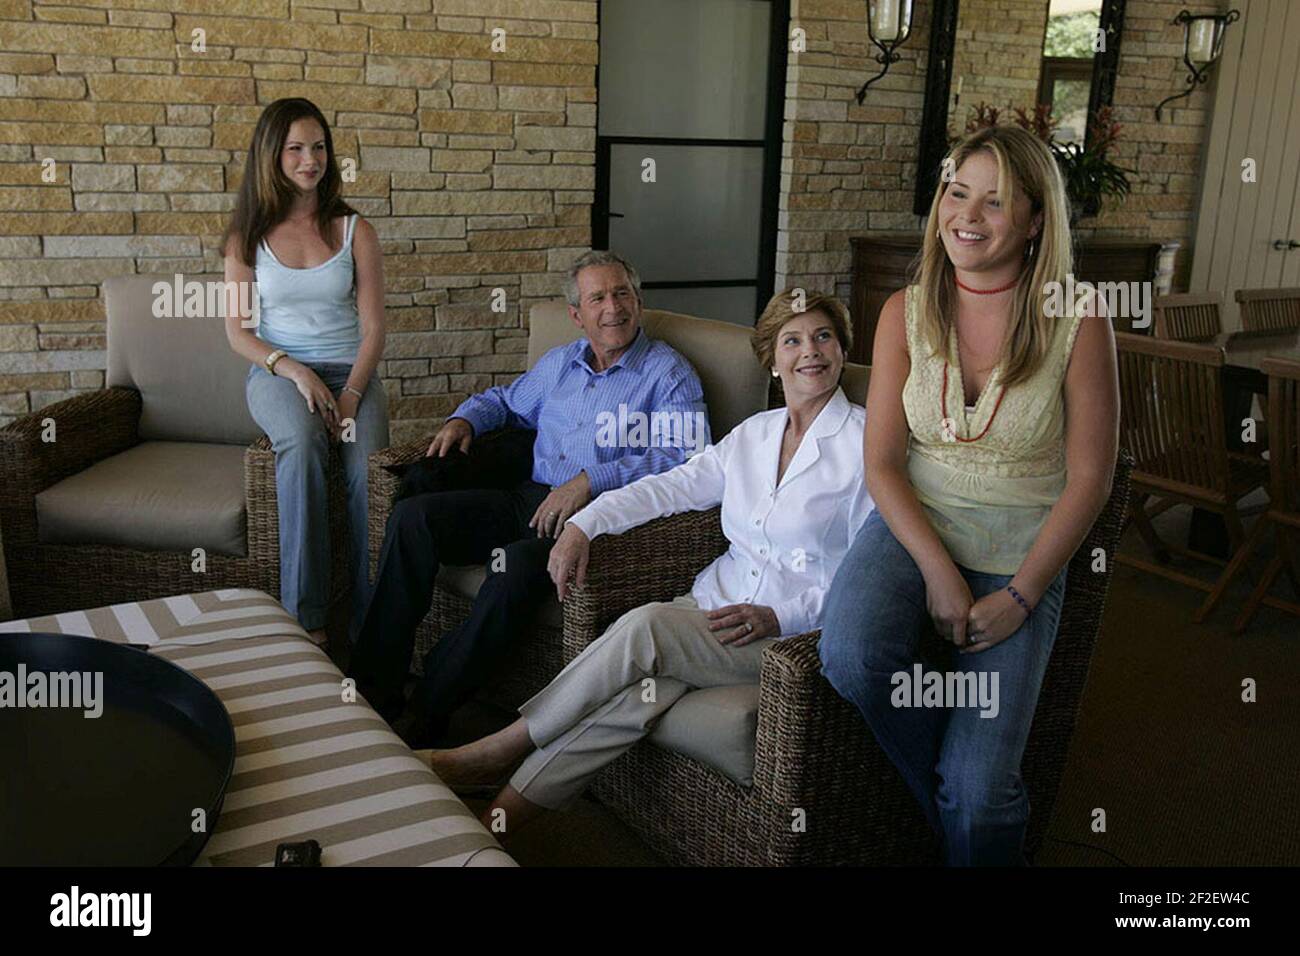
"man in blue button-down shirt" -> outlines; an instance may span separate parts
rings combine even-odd
[[[398,501],[388,522],[375,587],[360,630],[350,672],[364,695],[390,721],[403,709],[401,689],[408,670],[416,628],[429,609],[439,564],[486,564],[488,573],[465,622],[441,637],[424,660],[424,675],[411,698],[409,718],[398,726],[410,743],[422,746],[442,735],[451,712],[473,694],[519,639],[530,637],[529,618],[551,591],[546,567],[550,548],[568,517],[604,491],[671,468],[710,442],[701,384],[691,365],[666,343],[648,338],[640,326],[642,307],[639,276],[631,266],[612,252],[589,252],[570,268],[565,289],[570,315],[585,337],[551,350],[509,386],[497,386],[463,401],[432,441],[427,455],[445,456],[452,448],[467,450],[474,438],[506,426],[536,429],[532,479],[511,490],[472,490],[421,494]]]

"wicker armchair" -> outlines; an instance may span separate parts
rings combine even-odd
[[[916,863],[935,859],[936,843],[915,800],[858,715],[821,676],[816,632],[780,641],[765,652],[761,674],[753,785],[745,788],[704,763],[644,740],[605,770],[595,783],[595,794],[671,862],[692,865],[798,865]],[[1025,843],[1031,857],[1040,844],[1052,813],[1100,623],[1129,497],[1131,458],[1122,452],[1108,503],[1072,560],[1057,642],[1043,684],[1021,768],[1033,804]],[[695,574],[726,549],[717,509],[662,518],[617,536],[602,536],[593,541],[586,584],[565,604],[565,657],[570,661],[626,610],[688,591]],[[1097,547],[1107,556],[1103,573],[1092,570]],[[794,826],[797,810],[803,810],[803,830]],[[939,650],[935,637],[925,653]]]
[[[766,401],[769,377],[753,360],[749,329],[729,323],[647,309],[642,320],[647,334],[673,346],[692,364],[701,380],[712,433],[715,442],[740,421],[762,408]],[[495,702],[513,708],[542,688],[561,670],[566,660],[563,645],[571,611],[567,605],[562,610],[553,597],[544,602],[531,627],[532,637],[522,643],[485,693]],[[467,618],[476,592],[485,575],[481,568],[443,567],[439,574],[431,609],[417,629],[412,669],[420,673],[424,654],[440,636]],[[385,529],[400,480],[389,468],[423,458],[433,436],[426,436],[370,455],[368,515],[372,580],[377,571]],[[530,368],[551,348],[574,340],[579,335],[562,300],[538,303],[530,312],[528,362]]]
[[[103,288],[108,312],[108,388],[60,401],[0,428],[0,519],[15,616],[26,617],[221,588],[250,587],[279,595],[279,545],[274,453],[246,412],[243,387],[248,365],[229,350],[220,319],[155,319],[150,314],[151,287],[160,276],[128,276],[108,280]],[[160,550],[116,545],[110,540],[49,542],[38,527],[37,495],[124,453],[138,452],[167,445],[171,454],[214,466],[234,488],[220,488],[226,498],[240,497],[237,457],[242,447],[243,553],[222,553],[207,547],[205,572],[192,571],[192,550]],[[341,459],[333,453],[329,467],[333,594],[347,595],[347,520]],[[141,524],[180,520],[145,509],[122,518]],[[46,418],[54,420],[56,441],[43,441]],[[146,487],[156,477],[141,469],[138,480]]]

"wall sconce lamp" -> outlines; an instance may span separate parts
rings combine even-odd
[[[912,24],[913,0],[868,0],[868,14],[867,25],[869,40],[881,51],[874,59],[883,66],[881,72],[865,82],[857,94],[857,104],[862,105],[868,87],[885,75],[890,65],[902,58],[895,52],[908,38]]]
[[[1157,121],[1161,119],[1163,107],[1170,102],[1190,95],[1197,85],[1207,82],[1209,68],[1220,58],[1226,26],[1240,18],[1240,11],[1232,10],[1225,14],[1211,14],[1193,15],[1184,9],[1171,23],[1184,25],[1185,31],[1183,60],[1190,72],[1187,78],[1188,89],[1165,99],[1155,109]]]

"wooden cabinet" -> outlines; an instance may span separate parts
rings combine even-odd
[[[870,233],[851,238],[852,256],[852,285],[850,307],[853,323],[854,345],[850,361],[869,364],[877,320],[884,303],[890,295],[907,284],[920,249],[921,235],[916,233]],[[1075,250],[1075,279],[1094,283],[1107,282],[1153,281],[1157,270],[1160,244],[1155,242],[1115,239],[1085,240]],[[1119,331],[1129,331],[1127,319],[1116,324]]]
[[[878,316],[885,302],[894,292],[908,284],[914,263],[920,250],[921,235],[909,233],[877,233],[851,237],[852,255],[852,279],[850,309],[853,325],[854,346],[849,360],[869,366]]]

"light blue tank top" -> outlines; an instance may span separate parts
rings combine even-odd
[[[357,215],[348,217],[343,245],[333,257],[318,266],[300,269],[287,267],[278,262],[265,239],[258,247],[255,268],[260,310],[257,336],[275,348],[285,350],[291,358],[304,362],[354,363],[356,359],[361,339],[359,318],[356,305],[352,240]]]

